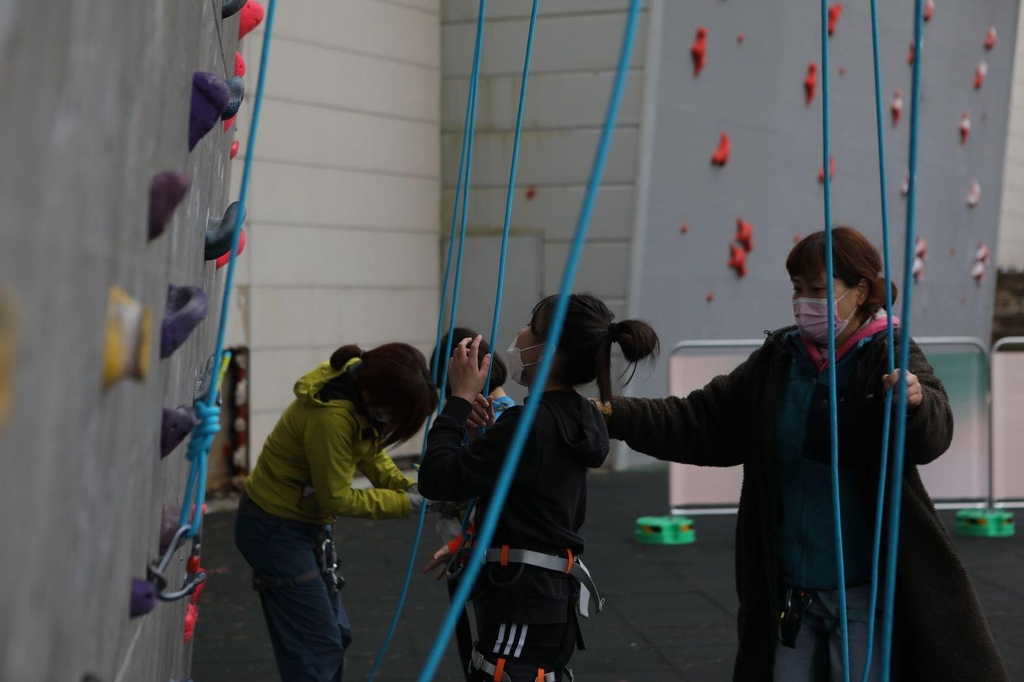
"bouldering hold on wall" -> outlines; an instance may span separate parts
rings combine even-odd
[[[979,285],[984,278],[986,271],[986,263],[981,261],[976,261],[972,268],[971,275]]]
[[[140,303],[118,286],[112,286],[109,292],[105,324],[105,335],[103,361],[103,386],[108,388],[121,379],[130,377],[141,381],[147,376],[150,362],[150,350],[152,334],[152,311],[150,307]]]
[[[235,123],[236,117],[233,116],[229,119],[223,122],[223,129],[226,133]]]
[[[174,211],[187,194],[191,186],[191,180],[188,174],[180,171],[163,171],[154,176],[150,185],[148,235],[150,240],[156,239],[165,231],[168,223]]]
[[[909,182],[910,184],[909,170],[905,170],[905,175],[900,187],[900,192],[905,198],[909,192]]]
[[[230,159],[234,159],[237,155],[239,151],[240,147],[240,140],[234,140],[231,145],[229,155]]]
[[[739,277],[743,277],[747,274],[746,265],[747,252],[742,247],[734,243],[730,245],[730,258],[728,262],[728,267],[733,268]]]
[[[976,66],[973,84],[974,89],[980,89],[984,82],[988,69],[988,65],[986,61],[982,60]]]
[[[536,196],[537,192],[537,188],[531,184],[526,190],[525,196],[527,200],[533,200]]]
[[[915,57],[915,46],[912,40],[909,46],[908,56],[907,59],[908,65],[913,66]]]
[[[981,283],[986,273],[990,253],[988,245],[984,242],[980,242],[974,258],[974,263],[972,267],[971,275],[979,285]]]
[[[808,64],[806,75],[803,82],[805,93],[805,105],[810,105],[813,100],[815,93],[817,81],[817,67],[815,63],[812,62]]]
[[[925,22],[929,22],[934,14],[935,6],[934,0],[926,0],[923,12],[923,19]]]
[[[229,18],[243,9],[248,0],[224,0],[222,4],[222,18],[225,19]]]
[[[975,255],[975,260],[980,262],[987,263],[989,259],[990,255],[990,251],[987,243],[983,242],[979,242],[978,248]]]
[[[205,236],[205,242],[204,259],[208,261],[217,259],[231,250],[234,227],[239,219],[239,214],[241,207],[240,202],[233,202],[227,209],[222,218],[210,218]],[[243,210],[240,220],[244,221],[245,214]]]
[[[844,66],[839,66],[838,70],[838,74],[841,76],[845,76],[847,72],[846,67]]]
[[[957,251],[955,246],[953,247],[951,247],[949,251],[949,254],[951,257],[956,255]]]
[[[984,46],[986,50],[991,50],[995,47],[997,38],[996,30],[994,26],[990,26],[987,31],[986,37],[984,42]]]
[[[829,37],[833,34],[843,11],[843,5],[840,3],[836,3],[828,7],[827,14],[827,29]]]
[[[193,286],[177,286],[170,284],[168,289],[165,313],[162,321],[160,357],[166,359],[185,342],[190,334],[206,317],[208,308],[206,295],[202,288]]]
[[[139,617],[152,611],[156,604],[157,599],[156,592],[154,585],[145,579],[133,578],[131,584],[130,603],[129,614],[131,618]]]
[[[161,445],[161,459],[167,456],[183,441],[196,425],[196,419],[192,407],[185,405],[172,409],[164,408],[162,412]]]
[[[179,522],[181,509],[173,505],[164,505],[162,509],[159,539],[159,549],[161,555],[165,554],[173,541],[175,535],[180,528]]]
[[[915,283],[919,282],[923,274],[924,270],[924,260],[919,257],[915,257],[912,272],[913,278]]]
[[[717,148],[711,158],[712,165],[723,166],[727,164],[731,154],[731,140],[729,136],[726,132],[722,131],[720,135],[720,140]]]
[[[230,91],[230,98],[228,103],[221,115],[222,120],[227,121],[235,117],[239,110],[245,94],[245,87],[244,80],[238,76],[233,76],[225,81]]]
[[[195,604],[188,603],[187,608],[184,625],[184,643],[188,645],[194,634],[194,632],[198,618],[198,608]]]
[[[246,64],[240,52],[236,52],[235,60],[234,76],[244,77],[246,73]]]
[[[193,76],[189,129],[189,151],[193,150],[200,140],[213,128],[231,99],[232,93],[226,81],[212,74],[204,72],[195,72]]]
[[[915,256],[923,259],[927,259],[928,253],[928,244],[927,240],[920,236],[917,236],[915,240]]]
[[[261,24],[264,18],[264,7],[256,0],[250,0],[241,8],[239,26],[239,33],[238,38],[241,40]]]
[[[216,259],[216,268],[219,269],[225,266],[229,263],[231,255],[230,250],[230,244],[229,246],[229,250]],[[246,244],[246,232],[244,228],[240,232],[237,256],[241,256],[244,251]]]
[[[899,122],[902,112],[904,106],[902,92],[900,89],[895,89],[893,97],[890,107],[892,126],[895,127]]]
[[[750,223],[739,218],[737,220],[737,232],[734,239],[743,247],[745,251],[750,252],[753,250],[753,246],[752,242],[754,229]]]
[[[977,206],[980,201],[981,192],[980,185],[977,180],[973,180],[966,198],[967,207],[973,208]]]
[[[688,225],[686,224],[682,224],[679,230],[680,234],[684,235],[688,233],[689,229]]]
[[[696,78],[705,66],[706,52],[707,30],[704,26],[697,28],[696,38],[690,49],[691,56],[693,64],[693,74]]]
[[[708,292],[705,297],[707,303],[712,303],[714,300],[715,296],[713,292]]]
[[[834,159],[830,154],[829,161],[829,178],[831,181],[834,177],[835,164],[834,163]],[[820,183],[824,183],[825,177],[824,167],[819,169],[818,176],[818,180]]]
[[[962,115],[959,125],[960,144],[963,145],[968,141],[971,129],[971,121],[970,112],[965,110]]]
[[[742,44],[745,42],[745,38],[744,34],[741,33],[737,35],[737,43]]]

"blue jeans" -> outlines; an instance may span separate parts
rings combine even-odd
[[[342,682],[345,662],[345,651],[352,640],[350,625],[339,594],[331,595],[324,578],[316,577],[287,587],[274,587],[259,592],[262,607],[272,643],[279,673],[283,682]],[[316,553],[316,536],[319,530],[316,526],[274,517],[258,518],[239,512],[236,517],[235,536],[236,546],[253,570],[275,579],[290,578],[303,575],[318,568]]]

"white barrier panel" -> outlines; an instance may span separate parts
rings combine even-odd
[[[1022,454],[1024,437],[1024,351],[1000,351],[1007,345],[1024,346],[1024,337],[1001,339],[995,346],[991,355],[992,371],[992,395],[993,495],[997,506],[1019,506],[1024,500],[1024,458]]]
[[[917,339],[945,385],[954,415],[954,439],[947,453],[931,464],[921,468],[922,479],[935,501],[982,503],[988,498],[988,366],[984,344],[980,340],[955,337],[938,337]],[[746,359],[763,341],[757,340],[695,341],[676,344],[669,361],[669,388],[672,395],[683,396],[706,385],[715,376],[728,373]],[[672,464],[670,468],[670,505],[674,511],[699,512],[726,511],[736,507],[742,482],[742,466],[723,469]]]

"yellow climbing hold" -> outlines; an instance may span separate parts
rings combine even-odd
[[[20,318],[16,302],[12,294],[0,290],[0,429],[4,425],[12,400],[15,366],[15,354],[17,350]]]
[[[108,388],[123,378],[129,377],[141,380],[147,376],[150,363],[153,317],[151,307],[140,303],[117,285],[110,288],[106,316],[105,341],[103,363],[103,387]]]

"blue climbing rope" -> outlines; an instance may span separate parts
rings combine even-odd
[[[831,196],[829,79],[828,18],[828,0],[821,0],[823,140],[824,212],[825,222],[825,251],[828,327],[828,360],[831,463],[831,482],[836,553],[842,664],[844,682],[850,682],[848,628],[845,572],[841,516],[839,477],[838,413],[836,378],[836,356],[834,320],[835,315]]]
[[[912,303],[915,232],[920,90],[920,73],[922,60],[923,0],[914,0],[914,59],[912,75],[908,168],[909,176],[907,198],[902,320],[899,361],[896,366],[900,368],[897,397],[895,441],[892,456],[892,466],[890,482],[889,525],[887,537],[886,572],[882,650],[882,681],[889,682],[892,654],[893,614],[896,585],[896,575],[906,432],[907,386]]]
[[[199,423],[191,434],[186,455],[190,463],[188,482],[179,520],[181,526],[189,525],[185,538],[195,538],[201,529],[205,496],[208,453],[215,435],[219,431],[220,409],[216,404],[222,365],[228,316],[241,228],[244,217],[253,163],[255,146],[264,94],[267,66],[275,16],[276,0],[269,0],[266,17],[259,73],[252,115],[252,122],[249,130],[239,199],[240,209],[237,214],[232,236],[231,254],[226,277],[217,338],[214,354],[213,375],[205,399],[194,406]]]
[[[569,299],[606,162],[617,118],[635,37],[642,0],[631,0],[615,79],[599,144],[565,268],[555,309],[548,332],[548,342],[530,392],[542,392],[552,368],[556,348],[564,325]],[[535,400],[526,403],[493,490],[488,511],[484,516],[473,551],[423,669],[418,678],[418,682],[428,682],[433,679],[458,620],[483,565],[484,555],[494,535],[499,517],[540,402]]]
[[[885,309],[887,313],[886,345],[887,357],[887,373],[893,373],[895,360],[890,257],[890,237],[887,193],[886,160],[884,134],[885,130],[884,119],[877,0],[871,0],[871,14],[878,151],[885,288]],[[883,421],[871,569],[871,587],[868,614],[867,642],[861,680],[865,682],[869,681],[874,648],[874,639],[878,591],[880,554],[885,497],[885,484],[888,466],[893,394],[891,390],[885,390]]]
[[[476,116],[477,92],[487,0],[480,0],[473,62],[464,125],[460,163],[456,187],[452,222],[441,295],[435,346],[431,365],[432,379],[441,389],[442,398],[447,380],[448,362],[441,368],[440,357],[450,357],[462,270],[468,205],[472,155]],[[402,588],[394,616],[369,673],[368,681],[373,682],[396,632],[410,586],[423,531],[427,508],[425,503],[419,513],[416,531]],[[460,195],[461,199],[461,227],[452,296],[452,306],[445,355],[441,355],[441,342],[456,231],[460,215]],[[426,433],[430,430],[432,419],[429,415],[425,427],[421,458],[425,456],[427,445]],[[443,400],[439,400],[438,415],[443,408]],[[439,370],[443,373],[439,384],[438,379]]]

